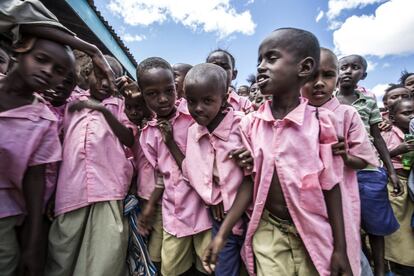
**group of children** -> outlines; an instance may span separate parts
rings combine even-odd
[[[122,67],[115,58],[103,55],[96,47],[75,37],[52,19],[52,25],[22,25],[20,43],[14,49],[13,65],[1,66],[4,61],[11,61],[8,51],[0,52],[0,69],[6,68],[0,82],[0,275],[202,275],[206,274],[227,275],[372,275],[369,258],[375,275],[384,275],[387,270],[402,275],[414,275],[413,193],[408,186],[414,150],[414,137],[410,131],[410,122],[414,117],[414,74],[405,72],[400,84],[389,86],[384,97],[385,110],[381,114],[375,99],[357,83],[366,77],[367,64],[363,56],[353,55],[338,59],[332,51],[320,47],[317,38],[308,31],[292,28],[277,29],[267,36],[259,46],[256,79],[249,89],[263,98],[253,105],[246,97],[238,95],[231,84],[237,75],[234,57],[226,50],[218,49],[210,53],[204,63],[193,66],[182,63],[171,65],[160,57],[147,58],[138,65],[135,81],[123,75]],[[124,200],[129,193],[138,196],[140,211],[135,219],[127,221]],[[146,239],[146,243],[130,245],[136,234]],[[155,269],[147,269],[146,253]],[[131,249],[143,253],[131,256]]]

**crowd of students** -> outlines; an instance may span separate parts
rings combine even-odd
[[[414,171],[414,74],[404,71],[400,80],[385,91],[384,108],[380,112],[374,95],[357,84],[366,77],[367,62],[361,55],[349,55],[339,59],[331,50],[321,47],[313,33],[295,28],[279,28],[268,35],[259,45],[257,71],[249,86],[233,87],[231,82],[237,78],[236,59],[224,48],[212,51],[204,62],[193,66],[184,63],[172,64],[160,57],[149,57],[138,64],[135,81],[124,75],[122,66],[115,58],[103,55],[97,47],[74,36],[38,0],[0,2],[0,31],[3,37],[0,46],[0,235],[0,275],[205,275],[364,275],[414,275]]]

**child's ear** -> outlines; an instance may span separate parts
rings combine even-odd
[[[364,72],[361,78],[361,80],[364,80],[367,76],[367,72]]]
[[[238,71],[239,70],[235,69],[234,68],[232,76],[232,80],[235,80],[237,76],[238,72]]]
[[[302,78],[307,78],[309,77],[315,72],[316,68],[315,69],[316,65],[315,61],[312,57],[308,57],[300,61],[298,71],[298,76]]]

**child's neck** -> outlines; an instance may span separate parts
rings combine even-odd
[[[34,99],[33,90],[30,86],[29,87],[25,81],[24,83],[15,72],[12,72],[4,78],[0,83],[0,112],[2,112],[19,107],[33,103]]]
[[[300,97],[299,99],[300,94],[299,91],[296,93],[286,93],[282,95],[273,95],[273,98],[271,104],[272,114],[275,119],[282,119],[300,104]]]
[[[339,86],[339,93],[343,95],[344,96],[351,96],[355,94],[355,91],[356,87],[351,87],[353,86],[347,87],[343,87]]]
[[[216,116],[210,123],[207,127],[208,131],[211,133],[218,127],[223,120],[226,115],[226,114],[221,111],[219,111],[219,112]]]

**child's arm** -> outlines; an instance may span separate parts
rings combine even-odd
[[[396,156],[404,154],[411,151],[414,151],[414,145],[413,141],[408,142],[408,141],[404,142],[403,142],[398,146],[394,149],[390,151],[390,156],[391,158]]]
[[[79,111],[84,108],[87,108],[101,112],[110,127],[114,133],[118,138],[122,144],[128,147],[132,147],[134,143],[134,137],[132,131],[128,128],[121,124],[115,116],[106,108],[102,105],[97,102],[90,100],[85,101],[79,101],[73,104],[69,108],[69,112]]]
[[[21,270],[23,271],[23,275],[42,275],[44,270],[47,247],[47,240],[44,239],[46,230],[44,224],[42,212],[43,206],[43,198],[46,180],[45,179],[45,165],[30,166],[25,173],[23,180],[23,194],[26,205],[27,213],[22,229],[22,259]]]
[[[333,235],[334,243],[334,249],[331,260],[331,275],[352,275],[352,272],[348,258],[346,249],[346,245],[344,225],[342,205],[340,185],[336,184],[331,190],[325,190],[324,193],[325,201],[327,208],[329,221],[331,226]]]
[[[22,33],[26,33],[42,38],[55,41],[62,44],[67,45],[73,48],[84,52],[90,56],[94,64],[98,68],[102,71],[104,76],[109,80],[110,89],[115,93],[116,89],[114,75],[111,69],[103,55],[101,51],[94,45],[87,42],[60,29],[48,26],[39,25],[33,24],[22,24],[21,29]]]
[[[226,242],[228,236],[237,222],[251,203],[253,191],[253,182],[250,176],[245,176],[243,182],[240,186],[234,202],[231,208],[225,218],[217,234],[203,254],[203,260],[202,258],[203,266],[210,275],[214,270],[218,255],[221,250],[224,246]]]
[[[348,153],[345,142],[343,137],[338,137],[339,142],[335,144],[332,146],[332,150],[334,155],[339,155],[341,156],[343,160],[345,165],[348,166],[353,169],[362,169],[366,167],[368,163],[362,159],[358,157],[352,155]]]
[[[396,196],[401,195],[402,193],[401,185],[398,178],[395,170],[392,164],[389,152],[388,151],[386,144],[382,137],[377,123],[370,126],[370,132],[374,139],[374,145],[378,152],[382,161],[383,161],[387,169],[389,176],[394,188],[393,194]]]
[[[150,234],[151,230],[151,222],[154,215],[155,209],[157,203],[161,198],[163,194],[164,190],[164,188],[159,187],[155,187],[155,188],[150,197],[141,214],[138,219],[138,230],[141,235],[147,236]]]
[[[173,131],[171,123],[167,120],[159,120],[157,123],[159,129],[162,135],[163,140],[177,164],[181,171],[182,171],[182,164],[185,158],[185,156],[180,149],[176,143],[173,137]]]

